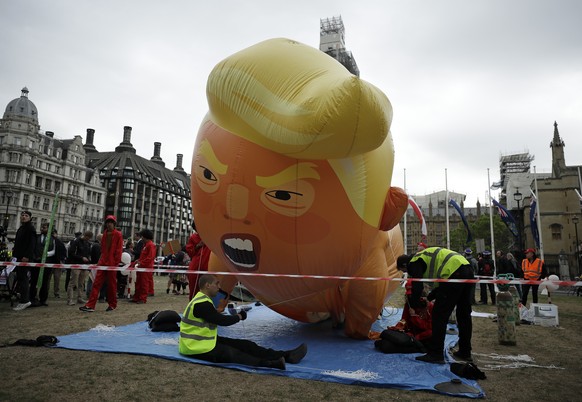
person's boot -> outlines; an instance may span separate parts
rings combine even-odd
[[[298,363],[303,359],[307,352],[307,344],[303,343],[296,348],[292,350],[286,351],[284,354],[284,358],[285,362],[293,364],[297,364]]]
[[[274,360],[266,360],[262,362],[259,366],[264,367],[277,369],[282,370],[286,370],[285,361],[284,357]]]

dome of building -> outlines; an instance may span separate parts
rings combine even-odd
[[[28,99],[28,88],[24,87],[21,94],[20,98],[17,98],[8,103],[5,111],[4,118],[7,118],[9,116],[19,116],[31,118],[34,122],[38,123],[38,112],[36,107],[33,102]]]

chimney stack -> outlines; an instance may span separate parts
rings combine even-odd
[[[97,150],[94,145],[94,138],[95,130],[87,127],[86,132],[86,143],[82,146],[85,150],[85,152],[97,152]]]
[[[177,156],[176,167],[172,170],[175,172],[181,173],[185,173],[185,172],[182,166],[183,160],[183,154],[177,154]]]
[[[135,148],[132,146],[131,141],[131,137],[132,127],[128,126],[124,126],[124,130],[123,139],[122,143],[114,150],[117,152],[130,152],[135,154],[136,152]]]
[[[87,134],[86,144],[89,145],[93,145],[94,140],[94,136],[95,130],[90,128],[87,128],[86,132]]]
[[[157,163],[162,166],[165,166],[165,164],[162,159],[160,155],[161,149],[161,143],[159,142],[154,142],[154,154],[150,160],[153,162]]]
[[[130,144],[131,144],[131,137],[132,127],[130,126],[124,126],[124,132],[123,139],[123,143]]]

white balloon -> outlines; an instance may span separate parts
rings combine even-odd
[[[559,286],[556,282],[560,280],[558,276],[556,275],[550,275],[549,277],[544,279],[540,285],[539,290],[540,288],[540,291],[546,290],[550,292],[554,292],[554,291],[558,290]]]
[[[123,252],[121,256],[121,261],[123,264],[124,265],[129,265],[131,262],[131,256],[129,253],[125,252]]]
[[[123,252],[121,258],[121,263],[125,264],[121,268],[120,273],[125,276],[127,276],[129,272],[127,269],[128,268],[130,263],[131,263],[131,256],[129,253],[125,252]]]

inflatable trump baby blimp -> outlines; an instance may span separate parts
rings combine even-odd
[[[399,284],[393,281],[332,278],[332,276],[392,278],[399,275],[394,261],[403,252],[402,237],[398,224],[408,205],[407,196],[402,190],[391,186],[394,153],[390,130],[393,110],[388,99],[378,88],[351,74],[337,61],[319,50],[288,39],[271,39],[247,48],[223,60],[212,70],[207,83],[208,112],[199,129],[192,160],[192,198],[194,219],[200,236],[212,251],[209,267],[210,271],[246,274],[221,276],[222,287],[228,291],[238,280],[265,305],[283,315],[302,322],[316,322],[331,318],[334,324],[343,325],[346,335],[355,338],[365,338],[387,299]],[[249,274],[275,274],[268,277]]]

